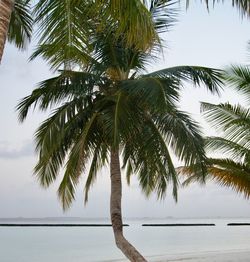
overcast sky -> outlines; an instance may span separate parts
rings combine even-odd
[[[52,75],[45,63],[39,59],[28,63],[28,58],[32,52],[33,46],[23,53],[17,52],[13,46],[7,45],[0,69],[0,119],[1,123],[0,134],[0,217],[51,217],[60,216],[109,217],[109,196],[110,190],[108,169],[101,171],[98,180],[90,194],[89,204],[84,208],[83,201],[83,183],[78,187],[77,200],[67,213],[63,213],[56,195],[57,183],[47,190],[41,189],[32,174],[32,170],[36,162],[36,156],[34,152],[33,134],[38,125],[47,116],[39,113],[32,113],[24,124],[20,125],[17,120],[17,115],[15,111],[15,107],[20,99],[29,94],[39,81],[43,80]],[[149,69],[150,71],[166,67],[178,65],[200,65],[218,68],[224,68],[233,63],[247,64],[250,60],[247,53],[247,43],[250,38],[250,21],[241,19],[237,11],[229,5],[218,5],[208,14],[205,7],[196,1],[186,13],[185,9],[179,13],[179,21],[165,37],[169,48],[164,51],[164,58]],[[179,200],[177,204],[173,202],[170,191],[165,200],[157,202],[153,195],[149,200],[143,196],[135,177],[129,189],[124,182],[123,201],[123,216],[128,217],[143,217],[147,216],[160,217],[172,216],[179,217],[193,217],[222,216],[226,217],[239,216],[250,216],[250,200],[246,200],[229,189],[222,188],[210,183],[203,187],[194,184],[188,188],[179,190]],[[205,134],[216,134],[202,119],[199,112],[199,101],[206,101],[215,103],[229,101],[233,103],[244,103],[243,99],[231,91],[225,90],[220,97],[212,96],[202,89],[195,89],[188,85],[183,92],[181,104],[182,109],[189,111],[197,121],[201,121]]]

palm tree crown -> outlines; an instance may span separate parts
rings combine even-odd
[[[203,84],[212,92],[218,92],[220,71],[202,67],[181,66],[162,70],[147,74],[139,74],[144,68],[146,61],[152,58],[150,54],[124,47],[122,41],[115,42],[112,34],[108,37],[99,32],[93,42],[94,50],[91,61],[83,71],[62,71],[59,76],[42,82],[39,88],[34,90],[30,96],[24,98],[18,106],[20,120],[24,121],[32,104],[44,111],[54,105],[60,105],[53,113],[39,128],[36,133],[37,149],[39,153],[39,161],[35,169],[35,171],[42,186],[48,186],[55,180],[66,158],[67,160],[64,177],[58,192],[64,207],[68,207],[74,198],[74,191],[81,174],[86,171],[86,166],[89,161],[91,162],[86,184],[86,200],[88,190],[96,177],[97,171],[107,163],[110,150],[119,148],[122,158],[122,166],[127,169],[128,180],[132,173],[138,173],[140,183],[144,191],[148,194],[155,190],[160,197],[164,196],[168,182],[173,182],[173,195],[177,198],[177,176],[170,155],[168,145],[172,148],[177,157],[187,164],[198,164],[200,173],[205,174],[205,154],[203,148],[203,141],[198,126],[186,113],[179,110],[177,104],[183,80],[188,80],[198,85]]]

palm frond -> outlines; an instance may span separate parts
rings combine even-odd
[[[250,15],[250,4],[248,0],[231,0],[232,6],[237,8],[242,16],[242,17]],[[204,0],[204,4],[205,3],[208,10],[210,9],[210,3],[214,7],[216,3],[222,3],[225,1],[223,0]],[[188,9],[190,1],[190,0],[186,0],[186,6]]]
[[[204,111],[204,115],[209,122],[215,127],[224,131],[224,136],[228,139],[247,147],[249,146],[250,133],[248,128],[250,127],[250,118],[249,120],[250,111],[244,108],[239,105],[233,106],[228,103],[216,105],[207,103],[202,103],[202,111]]]
[[[81,97],[83,106],[89,104],[95,93],[95,89],[100,88],[106,84],[107,79],[103,77],[86,72],[63,71],[61,75],[44,81],[40,83],[38,88],[33,91],[31,95],[24,97],[19,103],[16,108],[19,112],[19,119],[22,123],[27,116],[29,109],[33,106],[34,108],[38,107],[42,111],[61,103],[72,99]]]
[[[178,180],[176,171],[168,148],[165,139],[164,141],[164,136],[160,131],[160,129],[156,126],[154,122],[149,120],[149,123],[152,130],[153,136],[158,136],[158,139],[163,156],[164,155],[163,159],[163,163],[162,170],[167,169],[167,172],[163,172],[163,174],[165,173],[166,178],[167,179],[161,178],[157,191],[159,196],[162,197],[164,196],[167,184],[168,181],[172,181],[173,188],[172,193],[175,200],[177,201],[178,197],[177,192],[179,182]]]
[[[232,65],[230,68],[225,71],[224,76],[225,81],[234,89],[244,95],[247,99],[247,101],[250,101],[250,69],[248,66],[244,66]]]
[[[178,81],[182,80],[183,81],[191,81],[195,86],[199,86],[203,84],[210,92],[219,94],[219,90],[223,84],[222,79],[222,73],[223,71],[221,70],[210,68],[195,66],[178,66],[176,67],[168,68],[153,72],[149,74],[145,75],[145,77],[151,77],[168,78],[175,79]]]
[[[61,202],[64,210],[70,207],[71,204],[74,199],[76,185],[78,184],[80,175],[85,169],[88,162],[90,156],[90,152],[89,147],[91,143],[94,143],[93,139],[94,131],[93,125],[96,120],[97,113],[94,113],[84,127],[82,132],[72,148],[70,152],[62,182],[60,184],[58,191],[58,195]],[[89,138],[91,135],[91,139]]]
[[[250,195],[250,174],[248,170],[248,172],[244,172],[240,169],[232,171],[231,168],[227,169],[227,170],[216,167],[212,167],[208,169],[208,171],[211,177],[211,179],[220,185],[225,187],[230,188],[240,194],[242,194],[245,198],[249,199]]]
[[[162,133],[167,144],[169,144],[177,157],[187,165],[200,164],[199,171],[203,177],[206,173],[206,158],[204,148],[204,141],[201,133],[200,128],[197,123],[192,120],[187,114],[178,110],[173,110],[168,112],[163,115],[155,116],[154,119],[158,128]]]
[[[170,27],[174,25],[176,22],[177,12],[177,8],[173,6],[179,1],[173,0],[150,0],[148,4],[148,7],[151,14],[154,22],[154,26],[156,30],[159,34],[168,31]]]
[[[208,152],[214,152],[224,154],[231,158],[237,160],[235,161],[240,162],[246,158],[246,157],[249,153],[250,148],[247,148],[246,145],[244,146],[227,139],[220,137],[207,137],[205,141],[206,145],[206,150],[207,148]]]
[[[202,108],[201,108],[209,122],[223,131],[222,137],[210,137],[206,138],[206,148],[210,151],[223,154],[221,158],[209,158],[207,162],[208,178],[223,186],[231,188],[235,191],[242,194],[248,199],[250,195],[250,136],[249,128],[250,128],[249,110],[239,105],[234,106],[228,103],[216,105],[208,103],[202,103]],[[198,180],[198,178],[194,173],[195,164],[179,168],[179,173],[187,177],[183,185],[187,185]]]
[[[137,103],[141,104],[141,106],[150,108],[150,110],[154,111],[164,111],[170,106],[176,102],[179,98],[179,87],[178,82],[172,79],[164,79],[157,77],[150,76],[148,77],[143,76],[143,77],[137,79],[133,79],[122,81],[120,83],[121,90],[123,90],[129,96],[136,98],[140,97],[140,99],[137,99]]]
[[[84,189],[85,193],[84,201],[86,205],[88,201],[89,190],[94,183],[97,177],[97,174],[100,169],[107,163],[108,155],[107,157],[108,152],[108,148],[107,145],[103,144],[100,144],[95,148],[92,159],[88,174]]]
[[[123,37],[128,46],[132,47],[133,45],[136,49],[143,50],[147,50],[151,48],[159,39],[154,27],[154,24],[151,18],[151,15],[149,11],[143,3],[143,2],[136,0],[132,0],[128,1],[124,0],[109,0],[106,6],[106,17],[112,16],[115,21],[118,22],[118,27],[116,31],[116,38]],[[104,2],[100,0],[96,2]],[[126,12],[123,11],[126,10]]]
[[[41,56],[50,63],[52,68],[57,69],[61,66],[67,64],[76,63],[80,65],[88,63],[89,58],[89,53],[88,44],[91,25],[90,17],[94,18],[93,11],[94,13],[94,7],[90,5],[90,1],[70,0],[65,1],[55,0],[41,0],[36,4],[34,14],[39,27],[38,33],[39,35],[39,45],[31,57],[33,59],[38,56]]]
[[[158,128],[152,120],[150,116],[143,115],[135,110],[134,109],[134,114],[138,115],[138,119],[134,128],[129,127],[127,131],[124,140],[122,140],[123,154],[123,168],[127,168],[127,181],[129,182],[132,174],[137,174],[143,191],[148,197],[153,191],[157,192],[158,197],[161,198],[165,197],[167,188],[169,184],[172,184],[173,188],[172,194],[177,201],[177,193],[178,181],[173,163],[167,146]],[[130,136],[127,133],[130,133]]]
[[[36,149],[39,154],[39,160],[34,170],[34,172],[40,183],[44,187],[48,187],[51,183],[55,181],[59,172],[60,168],[62,168],[68,152],[81,132],[82,127],[85,126],[89,118],[89,110],[83,111],[77,100],[74,100],[67,103],[56,109],[52,116],[43,122],[37,130],[35,135],[36,137]]]
[[[8,33],[8,40],[10,43],[14,43],[18,48],[23,49],[27,46],[31,39],[32,32],[33,20],[31,14],[31,7],[30,0],[17,0],[15,1],[14,2],[14,7],[11,16]]]
[[[249,166],[234,161],[230,159],[209,159],[208,173],[207,178],[208,179],[215,182],[224,187],[230,188],[238,193],[243,194],[245,198],[249,199],[250,195],[250,171]],[[178,169],[178,174],[186,178],[183,184],[185,186],[189,185],[190,183],[199,182],[199,177],[196,176],[194,170],[195,166],[191,166],[187,167],[182,167]]]
[[[249,198],[250,194],[250,170],[249,166],[234,161],[230,159],[210,159],[210,161],[213,165],[213,167],[209,168],[209,173],[214,180],[220,184],[220,185],[229,187],[236,191],[236,192],[241,193],[247,198]]]

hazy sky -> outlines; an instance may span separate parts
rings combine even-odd
[[[27,52],[19,53],[14,47],[7,45],[0,69],[0,119],[1,123],[0,134],[0,217],[37,217],[58,216],[109,217],[109,196],[110,190],[108,169],[101,172],[97,182],[90,194],[89,204],[84,208],[83,201],[83,183],[79,185],[76,202],[66,214],[63,214],[56,193],[58,182],[48,190],[41,189],[32,173],[37,157],[34,153],[33,134],[38,125],[47,115],[32,113],[24,124],[20,125],[17,121],[17,115],[15,111],[15,106],[21,98],[29,94],[38,82],[52,75],[44,61],[38,59],[32,62],[26,62],[35,46],[30,46]],[[217,5],[208,15],[205,6],[196,1],[186,13],[185,9],[179,13],[179,21],[166,36],[168,48],[164,52],[164,58],[158,63],[153,65],[149,70],[155,70],[161,68],[178,65],[201,65],[219,68],[224,68],[232,63],[238,63],[245,64],[250,61],[247,52],[247,43],[250,38],[250,21],[240,19],[238,12],[229,5]],[[194,184],[188,188],[179,190],[179,200],[177,205],[173,202],[170,190],[165,201],[157,201],[153,195],[149,200],[143,196],[135,177],[129,189],[124,182],[123,201],[123,213],[124,217],[167,216],[187,217],[204,216],[250,216],[250,200],[246,200],[229,189],[221,188],[209,182],[204,188]],[[182,109],[188,110],[196,120],[202,121],[206,134],[215,134],[213,130],[206,125],[199,114],[199,101],[219,102],[226,101],[245,103],[240,96],[225,89],[220,98],[212,96],[202,89],[195,89],[188,85],[183,93],[181,104]]]

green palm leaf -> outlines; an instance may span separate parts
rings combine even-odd
[[[79,181],[80,176],[85,169],[89,158],[90,149],[90,145],[94,143],[93,136],[93,130],[94,130],[93,126],[96,120],[97,115],[95,112],[86,124],[84,129],[75,142],[70,152],[62,182],[59,187],[58,192],[59,199],[60,199],[63,206],[63,209],[67,209],[70,205],[74,199],[75,188]]]
[[[156,30],[155,32],[154,22],[152,21],[150,12],[142,1],[134,0],[129,1],[123,0],[109,0],[106,5],[106,17],[112,15],[115,21],[117,21],[119,25],[116,32],[116,37],[118,38],[123,35],[126,43],[130,46],[134,46],[138,49],[146,50],[154,45],[156,41],[160,41],[159,40]],[[98,1],[101,3],[104,1]],[[126,12],[123,11],[126,10]]]
[[[36,132],[36,149],[39,154],[39,161],[35,168],[35,172],[42,186],[47,187],[53,182],[54,182],[58,175],[61,167],[62,168],[68,152],[81,132],[82,126],[86,124],[90,116],[88,110],[83,111],[80,105],[79,100],[73,100],[73,101],[66,103],[57,109],[52,116],[45,121],[41,125]]]
[[[176,20],[177,13],[177,9],[174,7],[177,2],[176,0],[149,0],[151,1],[146,1],[150,12],[151,13],[154,24],[155,30],[159,33],[157,34],[163,33],[169,30],[169,28],[175,24]]]
[[[63,101],[68,101],[68,100],[81,97],[84,106],[88,105],[91,102],[96,91],[94,89],[98,86],[103,90],[105,89],[105,85],[109,83],[108,79],[104,77],[86,72],[63,71],[59,76],[44,81],[39,83],[39,87],[32,92],[32,94],[22,99],[16,108],[19,112],[19,119],[21,122],[24,121],[31,106],[37,107],[41,110],[46,110],[54,105],[60,104]]]
[[[248,100],[246,101],[250,101],[250,70],[248,66],[241,66],[233,65],[225,72],[224,76],[225,80],[229,85],[229,86],[242,94]]]
[[[97,174],[100,169],[106,165],[108,160],[108,146],[103,143],[104,144],[97,145],[97,146],[94,151],[91,163],[87,177],[85,185],[85,197],[84,199],[85,205],[88,201],[88,197],[89,191],[92,185],[93,185],[97,178]]]
[[[240,144],[224,138],[220,137],[207,137],[206,140],[206,147],[209,153],[210,152],[215,152],[227,155],[228,157],[229,155],[231,159],[235,159],[238,163],[239,162],[246,158],[247,155],[249,155],[249,151],[250,149],[246,144],[244,145],[240,145]]]
[[[39,26],[38,34],[40,35],[39,40],[39,45],[31,57],[33,59],[38,56],[41,56],[49,62],[53,68],[58,68],[63,65],[73,63],[84,64],[89,61],[89,55],[88,44],[92,21],[87,18],[93,17],[94,8],[89,1],[69,0],[65,1],[55,0],[43,0],[38,2],[35,8],[35,13],[36,21]]]
[[[222,85],[222,80],[221,75],[223,71],[215,69],[203,67],[195,66],[178,66],[176,67],[168,68],[157,71],[151,73],[146,75],[146,77],[152,77],[167,78],[176,79],[176,81],[191,81],[194,85],[199,86],[203,84],[204,84],[207,89],[213,93],[219,93],[219,89]]]
[[[206,118],[207,118],[209,122],[219,129],[224,130],[224,137],[243,146],[249,145],[250,132],[248,128],[250,127],[249,110],[245,109],[239,105],[235,106],[230,105],[229,103],[217,105],[206,103],[202,103],[202,109]]]
[[[14,7],[11,16],[8,33],[8,40],[10,43],[14,43],[18,48],[23,49],[27,46],[31,39],[32,31],[33,20],[31,14],[31,9],[30,0],[17,0],[15,1],[14,2]]]

